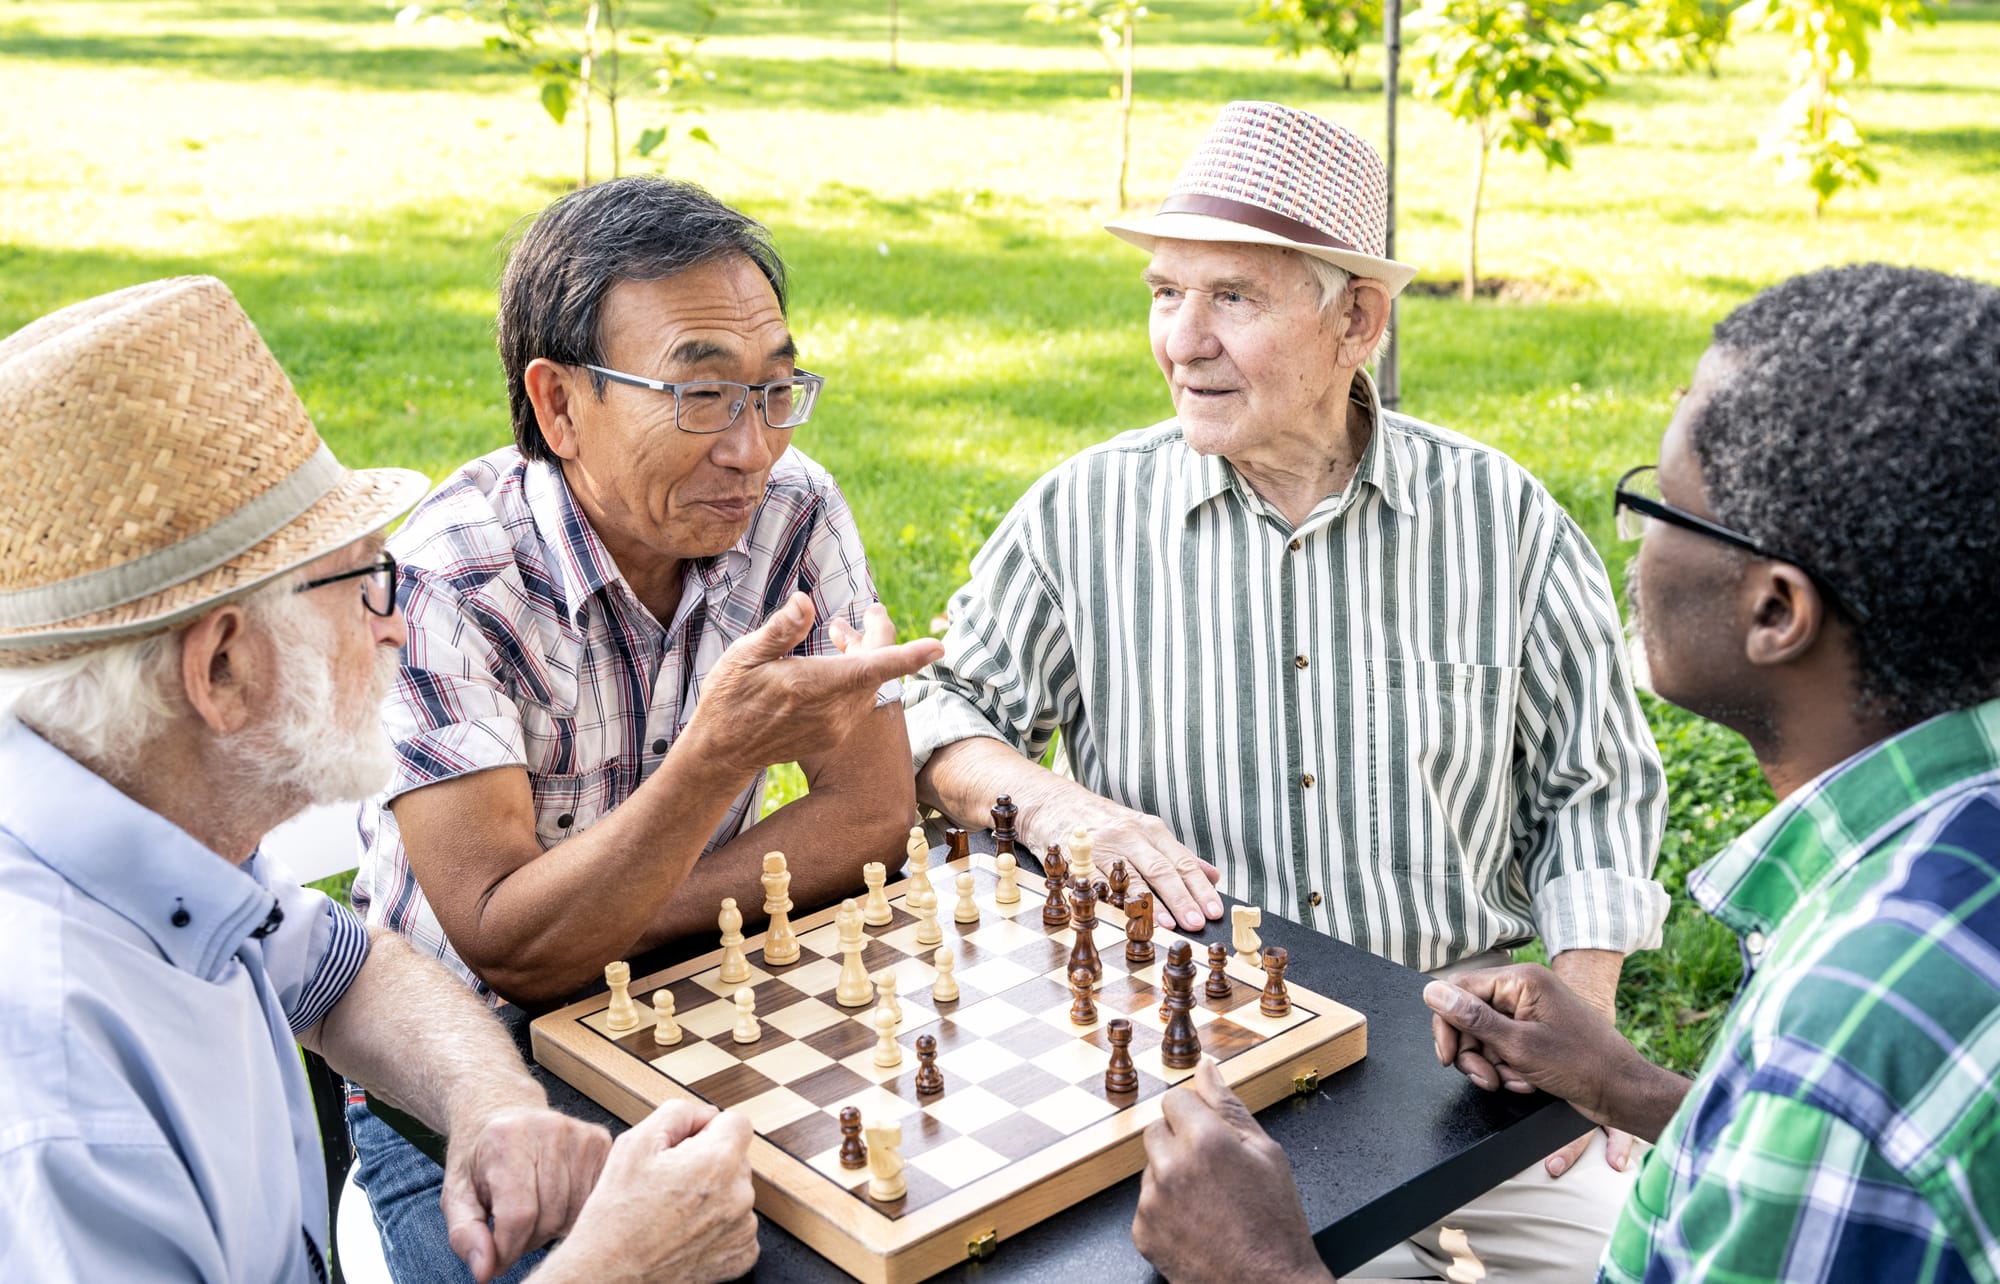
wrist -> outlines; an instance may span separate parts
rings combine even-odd
[[[509,1076],[505,1082],[489,1083],[474,1093],[466,1093],[447,1104],[445,1131],[448,1139],[455,1141],[474,1137],[497,1117],[510,1111],[544,1110],[548,1108],[546,1092],[526,1073],[517,1077]]]
[[[1655,1142],[1685,1096],[1689,1081],[1648,1061],[1620,1037],[1622,1053],[1618,1060],[1618,1068],[1607,1084],[1607,1091],[1598,1111],[1601,1123]]]

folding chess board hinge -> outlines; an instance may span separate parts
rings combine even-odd
[[[1316,1091],[1319,1086],[1319,1075],[1317,1069],[1308,1067],[1294,1076],[1292,1081],[1294,1095],[1301,1095],[1308,1094]]]
[[[967,1241],[967,1255],[969,1259],[976,1261],[988,1259],[997,1253],[998,1242],[995,1230],[987,1229]]]

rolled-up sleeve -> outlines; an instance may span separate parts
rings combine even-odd
[[[281,916],[275,931],[258,939],[264,958],[265,972],[275,990],[295,1036],[317,1024],[340,999],[361,970],[370,949],[366,929],[353,913],[318,890],[299,886],[285,870],[260,858],[248,870],[275,896]]]
[[[1522,654],[1523,677],[1517,720],[1514,837],[1537,928],[1551,956],[1572,949],[1601,949],[1626,953],[1658,946],[1669,899],[1652,875],[1665,819],[1665,783],[1657,749],[1634,692],[1625,660],[1623,632],[1604,568],[1582,532],[1564,515],[1560,523]]]
[[[914,764],[920,771],[936,748],[976,736],[999,739],[1032,759],[1041,757],[1061,723],[1078,709],[1079,696],[1075,660],[1054,580],[1034,554],[1032,539],[1038,498],[1033,492],[1010,513],[972,562],[969,582],[951,599],[944,657],[906,684],[904,701]]]

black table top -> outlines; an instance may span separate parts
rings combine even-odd
[[[1567,1105],[1548,1096],[1482,1092],[1436,1062],[1427,1011],[1420,999],[1426,976],[1266,912],[1258,931],[1265,945],[1283,946],[1289,954],[1287,977],[1355,1009],[1368,1019],[1368,1056],[1322,1082],[1317,1093],[1290,1096],[1259,1113],[1256,1119],[1287,1152],[1320,1254],[1335,1272],[1353,1268],[1581,1135],[1589,1125]],[[1134,1176],[1000,1243],[993,1258],[957,1266],[938,1279],[980,1281],[1050,1278],[1054,1272],[1087,1272],[1095,1282],[1157,1278],[1130,1243],[1141,1178]],[[769,1218],[761,1219],[759,1278],[837,1282],[848,1277]],[[528,1012],[508,1006],[499,1011],[556,1109],[622,1131],[623,1122],[531,1060]],[[713,948],[704,943],[631,960],[637,978]],[[1202,942],[1231,940],[1227,912],[1203,933],[1180,933]],[[377,1104],[374,1108],[406,1132],[419,1127]]]

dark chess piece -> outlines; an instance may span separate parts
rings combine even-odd
[[[1209,946],[1209,966],[1211,970],[1204,988],[1206,996],[1217,999],[1227,999],[1233,994],[1233,987],[1226,974],[1226,966],[1229,954],[1228,946],[1217,941]]]
[[[1128,965],[1135,968],[1150,965],[1155,961],[1153,896],[1149,891],[1140,891],[1129,896],[1124,907],[1126,918],[1126,936],[1125,959]]]
[[[1064,896],[1068,867],[1059,846],[1051,843],[1042,859],[1048,896],[1042,915],[1044,927],[1057,928],[1070,923],[1070,911]]]
[[[1191,1014],[1193,1006],[1192,988],[1195,972],[1190,945],[1183,940],[1172,944],[1162,976],[1170,1010],[1161,1047],[1162,1062],[1168,1069],[1193,1069],[1200,1060],[1201,1047]]]
[[[1129,1018],[1113,1018],[1106,1026],[1106,1036],[1111,1045],[1111,1058],[1105,1074],[1105,1087],[1108,1094],[1126,1094],[1137,1092],[1138,1078],[1129,1048],[1132,1037],[1132,1027]]]
[[[936,1065],[937,1051],[936,1040],[933,1035],[925,1034],[917,1038],[915,1045],[919,1066],[914,1078],[914,1087],[919,1096],[931,1096],[942,1092],[944,1087],[943,1075]]]
[[[1069,978],[1073,1001],[1069,1016],[1071,1022],[1082,1027],[1093,1024],[1099,1019],[1092,995],[1094,982],[1088,969],[1078,965],[1070,970]]]
[[[1003,852],[1014,852],[1017,835],[1014,826],[1019,811],[1008,795],[999,795],[991,810],[992,832],[997,854]]]
[[[861,1112],[858,1107],[848,1106],[841,1109],[838,1116],[841,1141],[839,1152],[839,1161],[842,1167],[848,1169],[859,1169],[865,1167],[867,1162],[867,1150],[861,1136],[862,1130]]]
[[[1075,938],[1068,965],[1073,970],[1080,967],[1087,971],[1094,987],[1103,981],[1103,965],[1094,938],[1096,926],[1096,896],[1094,887],[1087,885],[1070,891]]]
[[[1130,879],[1125,863],[1122,859],[1115,859],[1109,872],[1107,889],[1102,899],[1114,908],[1124,911],[1127,905],[1127,895]]]
[[[1288,963],[1288,953],[1283,947],[1266,947],[1263,956],[1263,966],[1268,976],[1260,999],[1259,1010],[1262,1015],[1273,1018],[1281,1018],[1290,1014],[1291,1002],[1283,979]]]
[[[950,827],[945,830],[947,842],[947,861],[962,861],[969,855],[969,832],[961,827]]]

